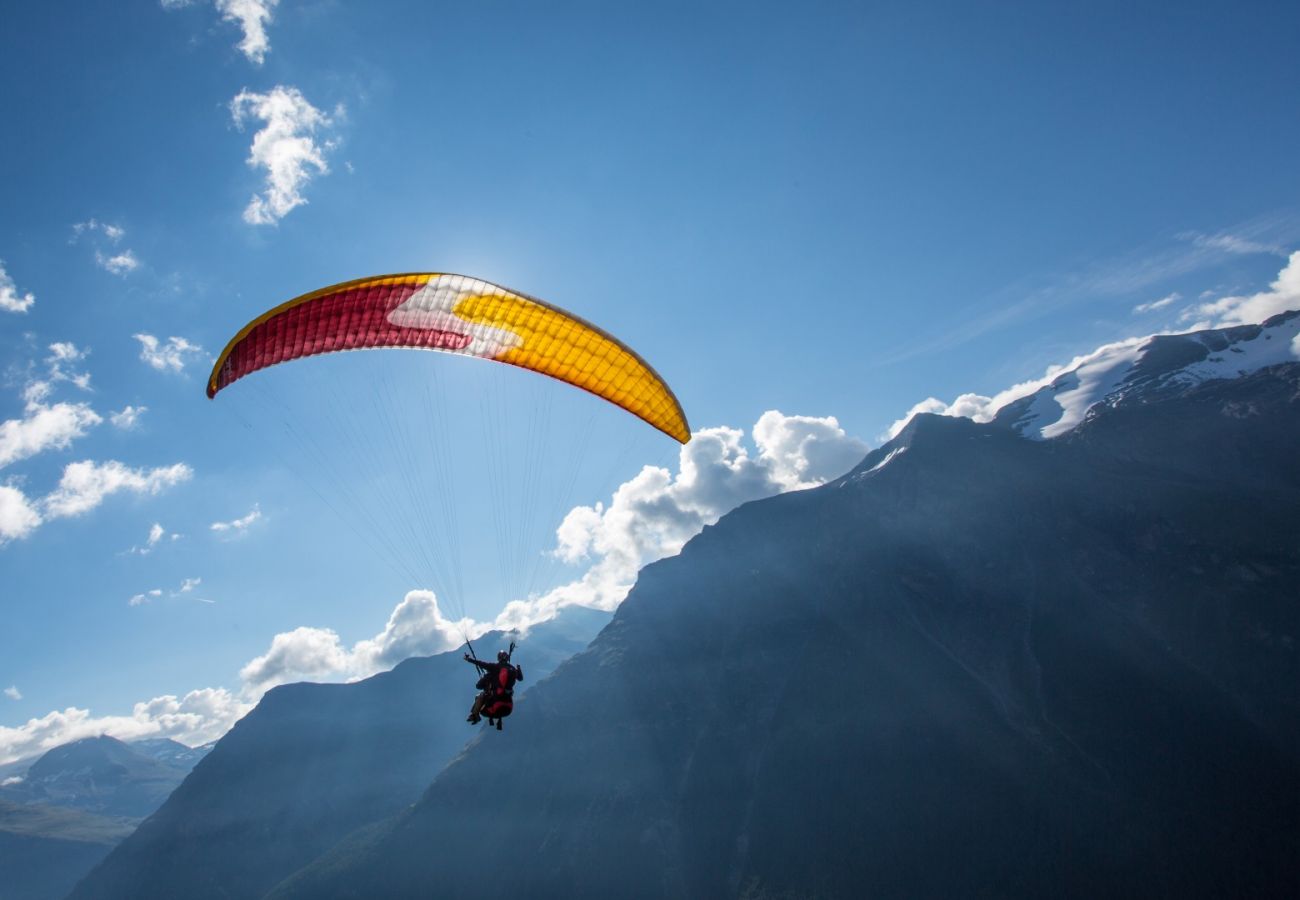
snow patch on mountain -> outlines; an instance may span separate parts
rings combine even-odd
[[[890,429],[889,438],[895,438],[912,415],[922,412],[969,418],[977,422],[1001,424],[1032,440],[1050,440],[1071,432],[1101,405],[1114,406],[1166,393],[1182,391],[1208,381],[1241,377],[1270,366],[1300,362],[1300,310],[1278,314],[1261,324],[1233,326],[1189,332],[1160,334],[1108,344],[1063,366],[1052,367],[1042,378],[1017,385],[992,397],[966,393],[950,404],[931,398],[917,405]]]

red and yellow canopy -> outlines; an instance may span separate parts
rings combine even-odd
[[[206,388],[209,397],[245,375],[282,362],[335,351],[382,348],[403,348],[437,350],[499,361],[550,376],[607,399],[684,444],[690,437],[689,426],[676,396],[653,368],[622,342],[588,322],[557,307],[481,280],[454,274],[414,273],[378,276],[341,283],[297,297],[263,314],[240,330],[218,357]]]

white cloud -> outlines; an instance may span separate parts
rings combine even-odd
[[[52,405],[46,404],[51,389],[48,382],[38,381],[29,383],[24,391],[25,406],[23,418],[6,420],[0,424],[0,468],[50,449],[64,449],[74,440],[83,436],[87,431],[103,420],[88,404],[59,402]]]
[[[704,429],[680,450],[678,473],[649,466],[617,490],[609,504],[574,509],[557,532],[558,554],[589,565],[583,577],[542,597],[511,603],[492,623],[444,617],[432,591],[411,591],[397,604],[379,634],[346,647],[335,630],[304,626],[274,636],[266,652],[249,661],[240,671],[241,689],[234,695],[222,688],[194,691],[181,700],[169,696],[136,705],[132,716],[93,718],[88,711],[73,708],[34,719],[18,729],[0,729],[0,762],[36,753],[72,739],[104,733],[123,739],[163,735],[191,745],[220,737],[271,687],[291,681],[358,679],[389,668],[407,657],[446,651],[493,628],[524,628],[553,617],[560,608],[574,603],[611,608],[623,600],[641,565],[675,552],[695,533],[741,502],[824,482],[844,473],[866,453],[866,444],[845,434],[834,418],[786,416],[774,411],[763,414],[753,429],[754,454],[745,447],[741,430],[725,428]],[[128,600],[135,606],[164,595],[156,588]],[[193,592],[199,579],[187,579],[171,596]]]
[[[245,34],[238,47],[252,63],[259,65],[263,62],[270,46],[265,26],[271,21],[273,12],[280,0],[215,0],[215,4],[223,20],[238,24]]]
[[[141,344],[140,359],[158,371],[166,371],[181,372],[191,357],[202,355],[202,348],[183,338],[174,336],[168,338],[166,342],[161,342],[156,336],[145,333],[138,333],[132,336]]]
[[[227,522],[215,522],[210,525],[210,530],[229,537],[238,537],[247,533],[248,528],[262,517],[259,505],[255,504],[251,511],[243,517]]]
[[[15,313],[26,313],[36,301],[33,293],[20,293],[15,283],[4,267],[4,263],[0,260],[0,310]]]
[[[65,469],[57,489],[43,500],[45,515],[50,518],[78,516],[100,505],[107,496],[123,491],[140,494],[156,495],[164,489],[186,481],[192,477],[192,469],[184,463],[150,469],[133,469],[116,460],[99,463],[88,460],[69,464]]]
[[[138,423],[141,416],[147,411],[149,407],[128,405],[119,411],[110,413],[109,420],[114,427],[123,430],[132,430]]]
[[[154,523],[150,528],[148,535],[144,544],[133,547],[125,553],[139,555],[149,555],[162,541],[174,542],[182,536],[176,533],[168,534],[166,529],[159,523]]]
[[[128,603],[131,607],[142,605],[153,599],[156,599],[162,596],[163,591],[157,588],[137,594],[128,599]]]
[[[265,191],[252,197],[243,214],[244,220],[252,225],[275,224],[294,208],[307,202],[301,191],[315,175],[329,172],[324,155],[333,146],[328,142],[319,145],[314,138],[317,130],[333,124],[331,118],[308,102],[297,88],[277,86],[267,93],[259,94],[244,90],[231,101],[230,110],[235,123],[241,127],[248,119],[256,119],[265,124],[254,136],[247,163],[250,167],[264,169],[266,174]]]
[[[1197,320],[1190,328],[1217,327],[1241,324],[1259,323],[1276,314],[1290,310],[1300,309],[1300,251],[1291,253],[1286,264],[1268,290],[1248,295],[1226,297],[1194,306],[1182,315],[1183,320]]]
[[[10,540],[24,538],[40,525],[42,520],[38,511],[21,490],[11,485],[0,485],[0,547]]]
[[[73,225],[74,238],[72,243],[85,234],[101,233],[112,243],[118,243],[125,236],[125,230],[117,225],[101,222],[94,217],[84,222],[77,223]]]
[[[22,700],[22,694],[16,686],[12,685],[3,691],[4,695],[10,699],[16,701]]]
[[[1180,293],[1174,292],[1154,301],[1139,304],[1132,309],[1133,314],[1142,314],[1168,307],[1181,298]]]
[[[89,710],[73,707],[53,712],[18,727],[0,727],[0,764],[40,754],[67,742],[107,734],[126,741],[144,738],[169,738],[188,745],[194,746],[215,740],[229,730],[254,705],[220,688],[190,691],[183,697],[166,695],[135,704],[131,715],[94,717]]]
[[[132,607],[142,605],[163,596],[165,592],[160,588],[156,588],[134,595],[128,599],[128,605]],[[177,589],[168,592],[167,596],[174,599],[193,592],[202,582],[202,578],[185,578]]]
[[[350,656],[333,630],[320,628],[300,627],[291,631],[275,635],[267,652],[251,661],[241,669],[240,676],[251,696],[258,696],[275,685],[305,679],[332,679],[349,672],[352,668]]]
[[[53,382],[68,382],[83,390],[90,390],[90,377],[88,373],[75,371],[68,368],[85,361],[91,351],[80,349],[72,342],[56,342],[49,345],[50,355],[45,359],[49,380]],[[48,393],[48,385],[43,385],[38,382],[30,382],[26,388],[26,392],[34,392],[44,396]]]
[[[139,267],[140,261],[130,249],[110,256],[100,252],[96,252],[96,261],[104,269],[115,275],[125,275]]]
[[[73,238],[71,243],[75,243],[83,236],[91,236],[92,243],[100,245],[95,249],[95,260],[100,267],[113,274],[123,276],[137,269],[141,264],[139,259],[131,249],[105,252],[103,248],[108,244],[115,245],[119,244],[126,234],[123,227],[93,219],[73,225]],[[102,239],[95,239],[95,235],[102,235]]]

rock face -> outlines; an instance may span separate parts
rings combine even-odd
[[[1226,380],[1195,380],[1094,405],[1055,440],[1030,440],[1008,425],[919,415],[900,435],[835,484],[745,505],[690,542],[679,556],[647,567],[614,619],[589,648],[528,693],[528,711],[504,737],[484,735],[442,771],[415,806],[351,838],[279,886],[273,897],[536,897],[1300,896],[1300,365],[1282,363]]]
[[[407,660],[393,670],[353,684],[293,684],[275,688],[215,746],[161,808],[76,887],[73,897],[157,898],[256,897],[353,830],[407,807],[475,732],[464,721],[473,693],[474,673],[457,652]],[[569,607],[556,621],[535,628],[521,643],[517,657],[525,669],[525,688],[583,647],[609,619],[608,613]],[[492,738],[507,738],[531,713],[525,700],[506,725],[506,732]],[[510,638],[493,635],[482,638],[478,649],[485,654]]]

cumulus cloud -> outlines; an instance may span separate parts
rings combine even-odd
[[[494,623],[476,622],[470,619],[452,620],[443,614],[433,593],[425,589],[408,592],[394,609],[381,632],[373,637],[356,642],[351,649],[346,647],[336,632],[329,628],[302,627],[275,635],[268,650],[245,665],[240,672],[244,696],[255,697],[277,685],[295,681],[357,679],[388,669],[409,657],[439,653],[452,649],[494,627]]]
[[[265,192],[253,196],[243,214],[244,221],[256,225],[275,224],[293,209],[308,202],[301,191],[315,175],[328,173],[325,155],[333,146],[331,142],[316,143],[316,132],[332,125],[332,118],[315,107],[295,87],[276,86],[268,92],[260,94],[243,89],[229,104],[234,123],[241,128],[250,118],[262,122],[263,126],[254,136],[247,163],[252,168],[265,170]]]
[[[751,432],[752,450],[739,429],[715,428],[699,431],[680,452],[677,471],[648,466],[616,491],[608,504],[577,507],[558,528],[556,554],[587,569],[581,577],[542,596],[512,602],[491,622],[447,618],[432,591],[411,591],[396,605],[381,631],[348,647],[333,629],[303,626],[274,636],[266,652],[249,661],[240,671],[241,687],[235,695],[219,688],[193,692],[182,702],[171,696],[136,706],[133,716],[92,718],[87,711],[74,709],[49,714],[18,729],[0,729],[0,761],[90,734],[110,733],[117,737],[168,736],[191,745],[221,735],[272,686],[298,680],[344,680],[361,678],[389,668],[408,657],[446,651],[493,628],[521,630],[553,617],[562,607],[573,604],[611,608],[622,601],[643,564],[677,552],[689,538],[742,502],[823,483],[844,473],[866,454],[867,444],[846,434],[833,417],[786,416],[771,410],[758,420]],[[136,595],[128,602],[138,605],[163,596],[162,588]],[[192,594],[199,580],[187,579],[172,595]],[[193,710],[185,717],[174,708],[188,704]]]
[[[1181,318],[1185,321],[1196,320],[1189,328],[1218,327],[1242,324],[1259,323],[1276,314],[1290,310],[1300,309],[1300,250],[1290,254],[1287,263],[1267,290],[1247,295],[1227,297],[1199,304],[1186,311]]]
[[[18,727],[0,727],[0,764],[38,755],[67,742],[108,734],[127,741],[145,738],[169,738],[191,746],[207,743],[220,737],[251,709],[253,704],[219,687],[192,691],[182,697],[165,695],[135,704],[131,714],[122,716],[93,716],[89,710],[72,707],[32,719]]]
[[[0,468],[50,449],[64,449],[74,440],[83,436],[91,428],[101,423],[102,419],[86,402],[47,404],[52,389],[49,381],[33,381],[24,388],[24,412],[23,417],[0,422]],[[83,376],[63,376],[75,382],[84,383]]]
[[[1142,314],[1162,309],[1167,307],[1178,301],[1181,297],[1180,293],[1174,292],[1154,301],[1149,302],[1136,305],[1132,311],[1135,314]]]
[[[35,297],[31,292],[21,293],[10,275],[6,271],[3,261],[0,261],[0,309],[12,313],[26,313],[35,302]]]
[[[251,511],[244,516],[227,522],[215,522],[210,525],[210,530],[226,537],[238,537],[247,533],[248,528],[262,517],[259,505],[255,504]]]
[[[140,264],[139,260],[130,249],[111,256],[100,252],[96,252],[96,261],[104,269],[115,275],[124,275],[138,268]]]
[[[138,333],[132,336],[141,344],[140,359],[153,368],[159,371],[167,371],[180,372],[191,359],[202,354],[202,348],[181,337],[171,336],[164,343],[152,334]]]
[[[12,700],[17,701],[22,700],[22,694],[16,686],[12,685],[7,688],[3,692],[5,696]]]
[[[135,428],[141,416],[147,411],[149,407],[128,405],[121,410],[110,413],[109,420],[114,427],[123,430],[131,430]]]
[[[0,485],[0,547],[11,540],[24,538],[40,525],[42,520],[37,509],[20,489],[11,485]]]
[[[192,469],[184,463],[150,469],[133,469],[117,461],[97,462],[87,460],[70,464],[65,468],[58,487],[42,501],[47,518],[79,516],[100,505],[106,497],[119,492],[156,495],[165,489],[188,480],[192,477]]]
[[[611,610],[624,599],[642,565],[678,552],[686,541],[741,503],[791,490],[812,487],[844,474],[866,454],[869,445],[845,433],[834,417],[793,416],[770,410],[758,420],[751,432],[754,451],[747,448],[743,431],[730,428],[703,429],[680,452],[677,472],[649,466],[618,488],[609,502],[574,508],[557,528],[555,554],[567,563],[586,566],[582,576],[541,596],[514,600],[491,622],[446,617],[432,591],[411,591],[401,600],[379,633],[347,647],[332,629],[300,628],[276,636],[267,652],[251,661],[241,672],[246,692],[258,693],[280,683],[302,679],[359,678],[389,668],[407,657],[443,652],[491,629],[521,630],[554,617],[562,607],[574,604]]]

